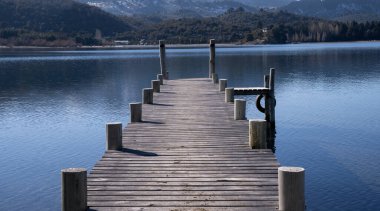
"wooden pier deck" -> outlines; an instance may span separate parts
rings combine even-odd
[[[161,87],[161,93],[154,93],[154,104],[143,104],[143,122],[128,124],[123,131],[123,151],[107,151],[99,162],[95,165],[87,179],[87,202],[90,210],[171,210],[175,211],[186,210],[208,211],[235,210],[276,210],[278,206],[278,169],[279,165],[274,154],[269,149],[253,150],[249,148],[248,139],[248,120],[234,120],[234,103],[225,103],[223,94],[209,78],[196,79],[168,80]]]

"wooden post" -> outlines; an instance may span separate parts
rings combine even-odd
[[[153,104],[153,89],[151,88],[144,88],[143,91],[143,104]]]
[[[265,97],[265,118],[268,123],[267,128],[267,146],[273,150],[274,150],[275,142],[276,131],[275,126],[275,106],[276,102],[275,97],[275,84],[274,86],[275,80],[275,69],[271,67],[270,71],[270,75],[265,77],[265,88],[269,88],[269,92]]]
[[[163,75],[162,74],[158,74],[157,76],[157,80],[161,81],[160,82],[160,85],[163,85]]]
[[[210,53],[209,70],[209,78],[212,78],[212,74],[215,73],[216,73],[215,68],[215,41],[214,39],[210,39],[210,43],[209,45],[210,49]]]
[[[269,88],[269,93],[266,95],[265,100],[265,119],[272,125],[270,126],[274,126],[275,122],[275,108],[274,110],[275,104],[275,96],[274,94],[275,88],[274,84],[275,80],[275,70],[276,69],[272,68],[270,70],[269,80],[269,84],[266,83],[265,85],[269,87],[266,88]]]
[[[218,74],[214,73],[212,75],[212,80],[214,84],[217,84],[218,82]]]
[[[298,167],[278,167],[278,182],[279,206],[279,210],[284,211],[305,211],[305,169]]]
[[[249,144],[252,149],[267,149],[267,124],[266,120],[256,119],[254,120],[249,120]]]
[[[152,87],[154,92],[159,93],[160,91],[160,81],[158,80],[152,80],[151,84],[152,82]]]
[[[226,88],[225,91],[225,102],[230,103],[230,102],[234,102],[234,88]]]
[[[122,124],[121,122],[117,122],[115,123],[107,123],[106,126],[106,138],[107,136],[106,145],[106,150],[121,150],[122,148]]]
[[[234,102],[234,119],[237,120],[245,120],[246,118],[246,101],[241,99],[235,99]]]
[[[225,91],[225,90],[227,86],[227,79],[220,79],[219,82],[219,91],[221,91],[221,92]]]
[[[130,103],[130,122],[132,123],[137,122],[141,122],[142,120],[142,104],[140,103]]]
[[[62,169],[61,174],[62,196],[62,211],[83,211],[87,210],[87,170],[83,168],[71,168],[67,169]]]
[[[166,59],[166,52],[165,41],[161,40],[159,41],[160,53],[160,61],[161,69],[161,73],[166,81],[168,78],[167,74]]]
[[[264,86],[265,88],[269,88],[269,75],[264,75]]]

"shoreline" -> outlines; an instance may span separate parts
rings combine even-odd
[[[3,49],[61,49],[72,49],[95,50],[143,50],[156,49],[158,48],[158,44],[156,45],[122,45],[88,46],[82,46],[68,47],[62,46],[58,47],[42,46],[0,46],[0,50]],[[347,43],[367,43],[380,42],[380,40],[373,40],[369,41],[358,41],[336,42],[314,42],[296,43],[274,44],[259,44],[247,43],[243,44],[237,43],[224,43],[216,44],[220,48],[224,48],[247,47],[263,46],[274,45],[288,45],[311,44],[337,44],[342,43],[340,44]],[[208,48],[210,44],[167,44],[166,46],[167,48],[176,49],[199,48]]]

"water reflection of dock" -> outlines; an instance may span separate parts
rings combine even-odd
[[[107,123],[107,150],[102,159],[97,163],[87,177],[85,169],[73,169],[63,170],[62,176],[63,194],[62,210],[79,210],[88,207],[92,210],[274,210],[280,207],[284,210],[302,210],[304,206],[304,171],[300,168],[280,168],[274,153],[274,110],[275,106],[274,89],[274,70],[270,70],[270,75],[264,78],[264,86],[244,93],[258,95],[257,104],[258,109],[266,114],[265,120],[247,120],[245,114],[246,104],[244,100],[234,99],[234,95],[239,93],[239,89],[227,88],[227,80],[219,80],[215,71],[215,45],[212,40],[210,47],[210,67],[209,78],[169,80],[165,62],[165,45],[161,42],[161,65],[162,73],[152,83],[152,88],[144,89],[142,93],[142,103],[131,103],[130,108],[130,123],[123,129],[121,123]],[[264,108],[260,103],[260,99],[265,99]]]

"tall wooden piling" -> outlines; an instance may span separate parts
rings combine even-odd
[[[161,74],[162,74],[164,79],[167,80],[168,80],[167,68],[166,63],[166,52],[165,41],[161,40],[159,41],[160,53],[160,58]]]
[[[154,92],[159,93],[160,91],[160,81],[158,80],[152,80],[151,83],[153,91]]]
[[[62,204],[61,211],[83,211],[87,210],[87,170],[83,168],[70,168],[68,169],[63,169],[61,172],[61,182],[62,188],[61,192],[62,196]]]
[[[209,43],[210,53],[209,70],[209,78],[212,78],[212,74],[215,73],[216,73],[215,68],[215,41],[214,39],[210,39],[210,45]]]
[[[132,123],[137,122],[141,122],[142,120],[142,104],[140,103],[130,103],[130,122]]]
[[[153,104],[153,89],[151,88],[144,88],[142,92],[143,105],[144,104]]]
[[[237,120],[245,120],[246,118],[246,101],[242,99],[235,99],[234,102],[234,119]]]
[[[249,144],[252,149],[267,149],[267,124],[266,120],[256,119],[249,121]]]
[[[305,211],[305,169],[298,167],[278,167],[278,181],[279,203],[279,211]]]
[[[234,88],[226,88],[225,91],[225,102],[229,103],[234,102]]]
[[[269,83],[266,82],[267,88],[269,88],[269,93],[266,95],[265,100],[265,117],[267,121],[272,125],[270,126],[274,126],[275,122],[275,93],[275,84],[274,86],[275,80],[275,69],[271,67],[270,72],[269,79]]]
[[[270,148],[274,150],[276,130],[275,125],[275,108],[276,104],[275,93],[275,69],[271,67],[269,76],[265,76],[265,80],[264,78],[266,88],[269,88],[269,93],[265,95],[265,118],[268,123],[267,128],[267,138],[268,148]]]
[[[121,150],[122,148],[122,124],[121,122],[118,122],[114,123],[107,123],[106,126],[106,150]]]

